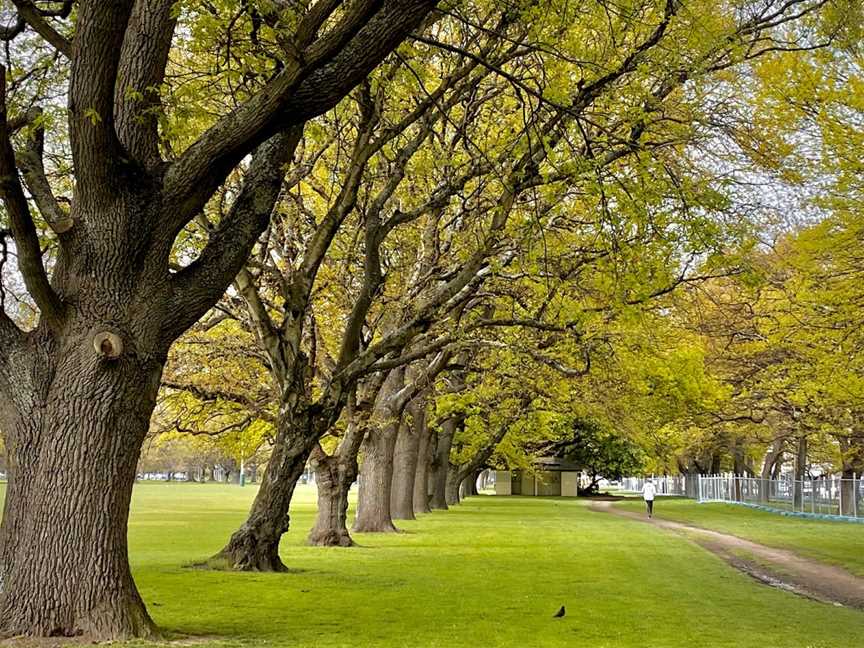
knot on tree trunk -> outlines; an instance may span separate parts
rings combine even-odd
[[[93,347],[97,354],[106,359],[112,360],[117,358],[123,353],[124,345],[121,337],[116,333],[109,331],[99,331],[94,334],[92,340]]]

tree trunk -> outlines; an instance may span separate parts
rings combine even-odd
[[[311,531],[308,540],[309,545],[320,546],[349,547],[354,545],[347,528],[348,494],[351,486],[357,475],[356,458],[347,464],[338,455],[331,457],[318,447],[312,452],[312,462],[318,494],[318,510],[315,525]]]
[[[431,512],[429,493],[429,481],[431,457],[431,431],[427,425],[426,412],[426,401],[418,399],[409,405],[409,410],[412,416],[412,421],[418,436],[418,457],[414,483],[413,498],[413,509],[415,514],[419,514]]]
[[[452,496],[448,498],[448,477],[450,469],[450,457],[452,445],[457,432],[464,424],[464,412],[455,412],[441,422],[435,439],[431,465],[431,475],[430,484],[431,490],[430,507],[434,510],[447,510],[449,501],[454,500]],[[465,391],[466,386],[466,371],[453,371],[449,381],[444,379],[449,385],[448,392],[455,394]],[[467,351],[463,351],[459,356],[458,363],[465,367],[469,362],[469,355]]]
[[[357,512],[353,528],[354,532],[393,532],[397,531],[392,521],[391,512],[391,500],[394,453],[402,412],[398,404],[398,393],[404,387],[405,377],[405,367],[400,367],[391,370],[377,392],[373,412],[362,444],[363,454],[363,461],[360,472]]]
[[[765,503],[770,502],[772,485],[770,483],[774,476],[775,465],[782,459],[785,440],[784,438],[778,438],[773,442],[771,447],[766,454],[760,474],[760,486],[759,490],[760,496],[760,501]]]
[[[721,465],[722,457],[719,452],[714,452],[711,457],[711,474],[719,474],[721,471]]]
[[[745,472],[744,447],[741,439],[736,439],[733,445],[732,451],[733,459],[733,473],[735,474],[734,487],[734,495],[735,501],[742,502],[743,486],[741,477],[743,477]]]
[[[854,471],[850,469],[844,469],[841,474],[840,491],[840,500],[841,504],[839,512],[840,515],[855,516],[857,509],[857,503],[855,500],[857,496],[853,480],[856,476]]]
[[[393,519],[411,520],[416,519],[414,513],[414,488],[418,461],[419,443],[419,437],[416,427],[403,419],[399,429],[394,450],[392,485],[391,489],[391,515]]]
[[[464,487],[464,492],[466,497],[478,495],[477,482],[481,471],[476,470],[463,479]]]
[[[312,462],[318,494],[318,510],[315,527],[310,531],[309,544],[320,546],[336,546],[349,547],[354,545],[347,527],[348,493],[358,474],[358,466],[357,455],[366,430],[364,417],[357,407],[353,397],[349,397],[346,414],[348,423],[345,433],[332,457],[328,456],[318,444],[312,451]]]
[[[397,532],[392,520],[390,508],[393,473],[393,459],[399,422],[390,422],[379,428],[370,430],[363,443],[363,460],[360,473],[357,514],[353,527],[353,532]]]
[[[460,499],[468,496],[477,494],[476,485],[476,480],[480,472],[506,434],[508,429],[506,426],[501,426],[474,454],[468,462],[455,466],[451,464],[448,472],[446,488],[447,505],[458,504]],[[524,408],[528,403],[527,399],[522,402]]]
[[[806,472],[807,444],[807,435],[801,435],[798,440],[795,461],[794,472],[793,495],[793,506],[795,510],[803,510],[803,482]]]
[[[697,464],[691,461],[685,462],[679,458],[677,462],[678,464],[679,472],[683,474],[685,478],[685,496],[692,499],[696,499],[699,497],[698,486],[699,475],[702,474]]]
[[[446,500],[446,505],[451,506],[456,505],[460,503],[462,494],[461,490],[462,482],[464,478],[463,474],[456,468],[451,466],[447,472],[446,488],[445,492]]]
[[[303,472],[310,451],[304,448],[304,442],[276,446],[247,520],[231,537],[228,543],[209,563],[215,567],[221,566],[244,571],[286,571],[285,567],[278,554],[281,537],[290,528],[289,508],[296,484]]]
[[[841,452],[843,465],[840,484],[841,494],[840,498],[841,502],[840,515],[855,516],[862,510],[857,501],[858,495],[857,482],[864,468],[864,442],[860,434],[850,438],[843,436],[838,438]]]
[[[283,387],[283,404],[277,426],[276,438],[265,474],[247,520],[231,537],[227,545],[208,562],[213,566],[248,571],[285,571],[286,567],[279,557],[279,546],[282,536],[290,527],[289,509],[296,485],[305,468],[307,460],[318,439],[318,426],[329,425],[321,421],[327,417],[320,413],[313,414],[309,405],[303,381],[306,364],[299,360],[292,369],[292,381]]]
[[[461,420],[459,416],[453,416],[446,419],[441,423],[435,446],[432,464],[432,493],[430,503],[430,508],[438,510],[447,510],[449,502],[459,498],[448,497],[447,492],[448,475],[450,470],[449,458],[454,436]]]
[[[139,455],[155,402],[162,366],[160,361],[126,353],[115,360],[102,359],[86,342],[66,340],[56,365],[39,373],[45,381],[34,385],[35,372],[22,377],[22,383],[13,387],[11,398],[0,403],[0,427],[5,431],[9,460],[8,485],[0,541],[3,594],[0,603],[0,632],[5,635],[84,636],[101,639],[123,639],[157,634],[130,574],[127,551],[127,516]],[[43,354],[44,349],[32,349],[33,354]]]

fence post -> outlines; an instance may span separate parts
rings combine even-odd
[[[858,517],[857,505],[858,499],[858,487],[856,475],[853,471],[853,483],[852,481],[853,489],[853,512],[855,517]]]

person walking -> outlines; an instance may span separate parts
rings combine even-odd
[[[652,480],[650,478],[645,481],[642,490],[642,495],[647,507],[648,517],[653,518],[653,506],[656,493],[656,488]]]

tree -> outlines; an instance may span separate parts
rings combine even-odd
[[[644,456],[638,445],[626,437],[604,428],[596,420],[574,419],[567,423],[560,439],[544,447],[543,452],[568,459],[582,468],[590,478],[589,484],[580,488],[580,494],[592,494],[597,492],[600,478],[619,479],[625,476],[640,472],[644,464]]]
[[[267,476],[249,518],[221,553],[230,565],[248,569],[279,569],[278,542],[287,528],[292,488],[317,440],[336,423],[358,379],[434,355],[451,341],[442,321],[514,260],[538,217],[581,202],[583,193],[600,199],[600,233],[614,231],[617,244],[629,238],[612,214],[636,184],[661,203],[646,181],[652,173],[669,175],[662,152],[680,151],[697,133],[717,74],[769,52],[818,47],[824,33],[803,28],[816,21],[825,3],[819,0],[686,6],[672,0],[635,2],[613,18],[605,6],[549,8],[538,2],[504,8],[478,3],[432,18],[433,0],[382,0],[232,3],[237,18],[223,16],[209,3],[176,4],[173,0],[83,0],[59,3],[14,0],[19,20],[2,32],[16,65],[0,78],[0,191],[4,206],[1,240],[12,236],[21,280],[37,315],[29,328],[0,309],[0,426],[5,432],[11,470],[0,540],[4,593],[0,606],[0,630],[12,634],[93,636],[106,639],[149,635],[156,632],[129,573],[125,524],[137,461],[171,344],[213,307],[232,283],[251,313],[277,385],[279,413]],[[297,186],[306,122],[338,105],[410,33],[412,56],[376,79],[376,92],[358,91],[361,101],[386,94],[399,75],[414,77],[422,91],[441,69],[442,51],[454,56],[449,81],[464,82],[457,70],[487,72],[489,100],[448,105],[449,84],[422,95],[407,117],[411,129],[392,144],[362,207],[362,280],[351,284],[356,301],[321,392],[311,392],[305,325],[316,272],[356,204],[364,164],[355,164],[297,255],[269,256],[287,293],[271,303],[255,283],[267,269],[267,229],[283,188]],[[451,251],[406,311],[389,315],[384,326],[366,327],[385,283],[387,238],[428,220],[453,231]],[[396,154],[422,145],[437,140],[439,157],[459,163],[437,167],[446,181],[443,194],[399,205],[393,194],[410,170]],[[642,300],[638,274],[619,292]],[[369,150],[361,135],[354,150],[365,164]],[[648,236],[655,222],[640,221],[637,238]],[[63,92],[68,98],[65,112],[51,98]],[[361,107],[358,133],[373,114]],[[287,261],[299,261],[300,273],[286,271]],[[668,227],[693,232],[685,219]],[[619,185],[621,169],[634,172]],[[672,248],[668,266],[681,259]]]
[[[610,69],[589,85],[570,87],[573,96],[547,96],[519,83],[527,68],[521,56],[488,59],[521,38],[529,38],[519,20],[535,14],[507,15],[500,20],[516,32],[501,40],[493,29],[459,47],[421,36],[426,58],[445,71],[442,84],[429,93],[421,77],[429,68],[403,56],[380,76],[394,79],[409,71],[429,96],[410,107],[408,120],[394,120],[388,128],[380,106],[402,97],[389,91],[384,102],[380,81],[373,77],[357,97],[361,116],[354,124],[354,145],[346,148],[348,164],[333,164],[327,155],[313,157],[326,169],[320,176],[344,178],[331,196],[315,185],[316,173],[298,181],[300,213],[314,224],[303,237],[294,226],[266,239],[276,252],[258,256],[236,286],[251,307],[250,318],[269,354],[284,414],[276,439],[279,473],[265,483],[249,517],[218,558],[240,569],[281,569],[277,540],[286,529],[293,486],[316,442],[336,422],[356,379],[375,371],[392,370],[419,353],[411,343],[432,332],[454,337],[455,330],[436,330],[452,298],[468,299],[518,257],[524,242],[538,237],[532,223],[555,225],[555,232],[575,230],[581,234],[565,242],[580,251],[559,268],[575,284],[583,266],[606,254],[631,273],[613,287],[624,302],[638,303],[689,280],[685,267],[706,249],[691,250],[690,241],[714,238],[711,215],[722,200],[717,191],[693,191],[704,178],[687,174],[688,156],[676,157],[679,146],[695,137],[696,114],[708,109],[697,92],[692,105],[678,92],[686,83],[708,83],[711,74],[743,60],[732,45],[763,37],[778,16],[768,9],[722,24],[732,39],[696,49],[682,62],[652,57],[658,41],[671,42],[688,34],[694,17],[681,15],[674,4],[654,7],[653,22],[639,21],[613,26],[610,41],[633,40],[634,46],[618,61],[597,63]],[[348,291],[347,325],[339,342],[321,345],[321,336],[307,328],[317,320],[314,287],[318,274],[344,243],[339,232],[355,211],[363,225],[363,281]],[[414,301],[398,301],[408,317],[401,319],[378,310],[376,292],[385,295],[379,305],[398,303],[387,291],[405,286],[404,245],[413,238],[402,226],[422,221],[430,209],[428,222],[458,223],[469,235],[443,239],[454,248],[454,259],[439,258],[428,284],[436,288]],[[367,466],[387,471],[396,424],[369,430],[368,449],[377,440],[385,446]],[[467,86],[470,97],[508,93],[510,102],[459,104],[460,90]],[[596,55],[574,27],[569,60]],[[528,118],[513,123],[515,136],[489,125],[509,123],[528,94]],[[494,119],[475,120],[470,129],[457,126],[466,114],[489,113],[488,105],[503,106]],[[414,160],[434,159],[434,153],[445,157],[442,179]],[[339,349],[324,371],[309,360],[323,348]],[[420,204],[404,184],[432,187],[433,200]],[[594,199],[600,217],[582,230],[585,221],[568,215],[568,210],[582,216]],[[612,96],[630,103],[633,114],[607,110]],[[453,123],[456,148],[428,144],[442,140]],[[450,470],[444,443],[437,444],[447,461],[436,462],[438,477]],[[457,55],[450,64],[427,45]],[[644,243],[651,253],[650,263],[638,264]],[[566,17],[552,12],[545,19],[566,24]],[[602,239],[609,249],[589,246],[592,237]],[[453,179],[453,162],[469,171]],[[671,200],[681,204],[681,217],[667,207]],[[286,263],[299,249],[304,250],[300,263]],[[553,293],[540,311],[559,305]],[[596,122],[588,129],[579,120],[582,113]],[[661,230],[665,235],[657,245],[647,245]],[[366,481],[387,489],[388,479]],[[373,499],[381,511],[386,507],[380,494]],[[325,199],[312,207],[312,192]],[[526,152],[513,163],[513,150]],[[441,337],[427,349],[438,351]],[[646,101],[643,82],[652,88]],[[381,516],[382,529],[393,526]]]
[[[73,27],[62,19],[69,13],[39,9],[43,3],[15,2],[24,32],[32,28],[68,59],[68,145],[73,165],[74,196],[68,211],[52,197],[39,160],[15,151],[15,138],[23,123],[30,127],[18,137],[21,147],[39,154],[45,134],[36,111],[24,112],[4,69],[0,86],[0,188],[24,283],[41,316],[34,330],[23,332],[5,312],[0,312],[0,422],[6,437],[12,467],[2,528],[3,594],[0,627],[5,634],[88,636],[105,639],[152,635],[156,631],[132,580],[127,559],[126,520],[137,459],[154,405],[169,345],[212,307],[235,277],[267,223],[306,120],[331,108],[429,14],[436,2],[425,0],[346,3],[322,0],[303,10],[274,4],[261,16],[270,31],[268,67],[234,108],[185,141],[164,141],[158,88],[164,83],[176,25],[190,18],[170,0],[79,1]],[[244,174],[243,184],[225,218],[209,232],[209,240],[198,256],[175,267],[171,254],[178,236],[235,168]],[[56,253],[49,268],[42,260],[41,224],[47,224]],[[15,56],[25,65],[29,52],[15,50]],[[19,167],[33,201],[27,198],[19,178]],[[101,470],[87,469],[95,461]]]

